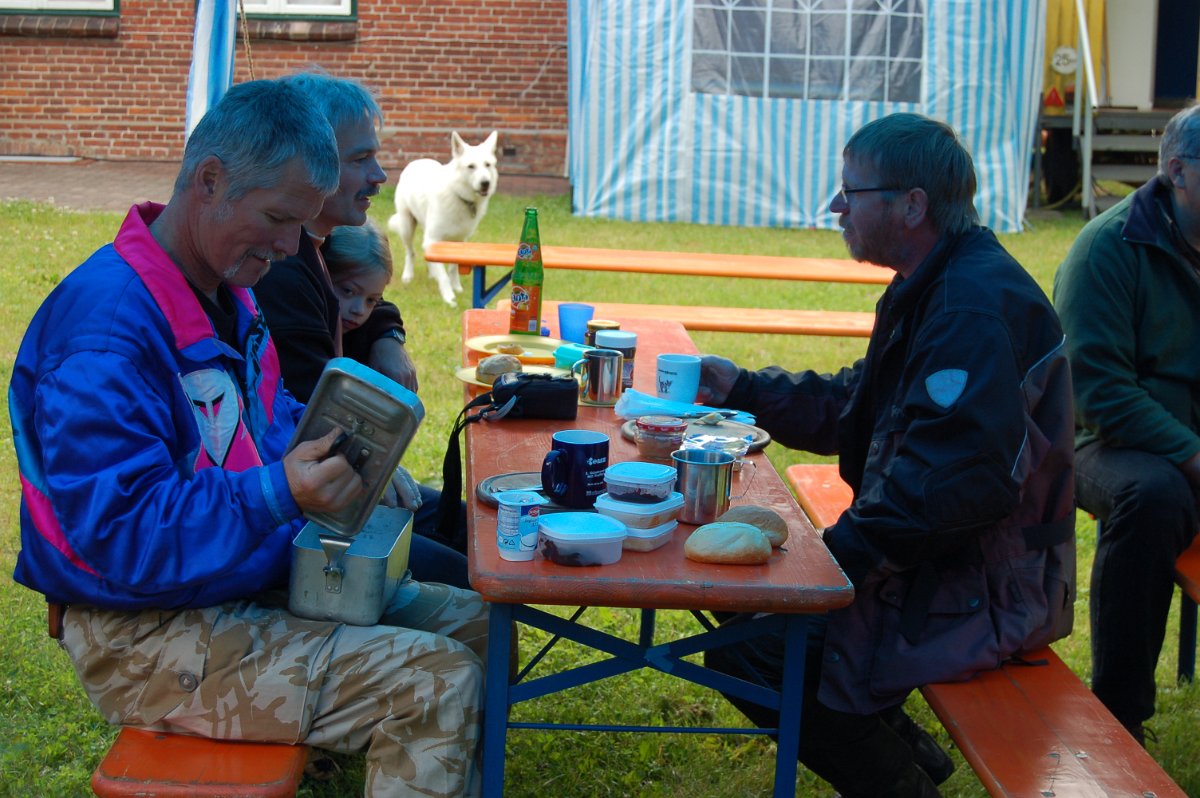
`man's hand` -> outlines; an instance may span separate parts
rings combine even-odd
[[[404,468],[398,466],[389,483],[380,501],[384,506],[393,507],[402,507],[415,513],[423,505],[418,484]]]
[[[344,456],[331,450],[343,431],[335,428],[321,438],[300,443],[284,457],[283,463],[290,491],[299,508],[306,512],[336,512],[347,506],[365,490],[365,485],[360,475],[354,471]]]
[[[738,366],[729,359],[713,355],[703,355],[701,361],[700,379],[697,400],[700,404],[719,405],[726,400],[734,385],[740,372]]]
[[[392,337],[383,337],[374,341],[370,349],[367,365],[387,377],[397,382],[415,393],[418,389],[418,381],[415,365],[409,356],[404,345]]]

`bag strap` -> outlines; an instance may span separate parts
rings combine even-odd
[[[483,419],[504,416],[516,401],[515,395],[501,407],[495,404],[492,392],[487,392],[471,400],[462,410],[455,421],[448,442],[442,468],[443,485],[438,506],[438,533],[445,541],[453,540],[457,537],[458,507],[463,491],[462,466],[459,439],[462,430],[469,424]],[[478,406],[483,408],[475,413],[469,412]]]

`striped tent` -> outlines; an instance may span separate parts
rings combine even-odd
[[[682,221],[721,225],[834,228],[837,219],[827,208],[840,183],[841,149],[851,134],[867,121],[898,111],[914,111],[947,121],[959,132],[975,158],[980,186],[976,201],[983,224],[1001,231],[1019,231],[1024,215],[1042,79],[1046,0],[568,0],[570,177],[575,211],[581,215],[644,221]]]
[[[233,82],[237,0],[195,0],[192,60],[190,65],[186,101],[185,137],[189,136],[207,110],[218,102]]]

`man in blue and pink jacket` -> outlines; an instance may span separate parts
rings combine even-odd
[[[296,253],[302,224],[316,214],[339,180],[335,135],[322,115],[307,113],[301,94],[280,81],[255,81],[234,87],[191,134],[170,203],[133,207],[116,237],[65,278],[35,314],[17,357],[8,396],[21,480],[21,547],[14,578],[66,608],[61,640],[89,697],[111,723],[221,738],[297,742],[340,751],[368,752],[367,795],[457,795],[468,792],[476,743],[487,613],[477,594],[440,585],[403,584],[376,627],[358,627],[299,619],[285,610],[290,547],[306,512],[337,511],[363,494],[362,480],[331,446],[338,431],[286,450],[304,407],[283,390],[274,346],[250,288],[275,261]]]

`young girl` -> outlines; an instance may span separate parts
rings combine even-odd
[[[393,269],[388,239],[372,221],[361,226],[341,226],[332,230],[322,251],[339,304],[343,336],[343,354],[364,363],[368,362],[369,349],[373,341],[353,334],[367,319],[377,304],[382,300],[384,290],[391,280]]]

